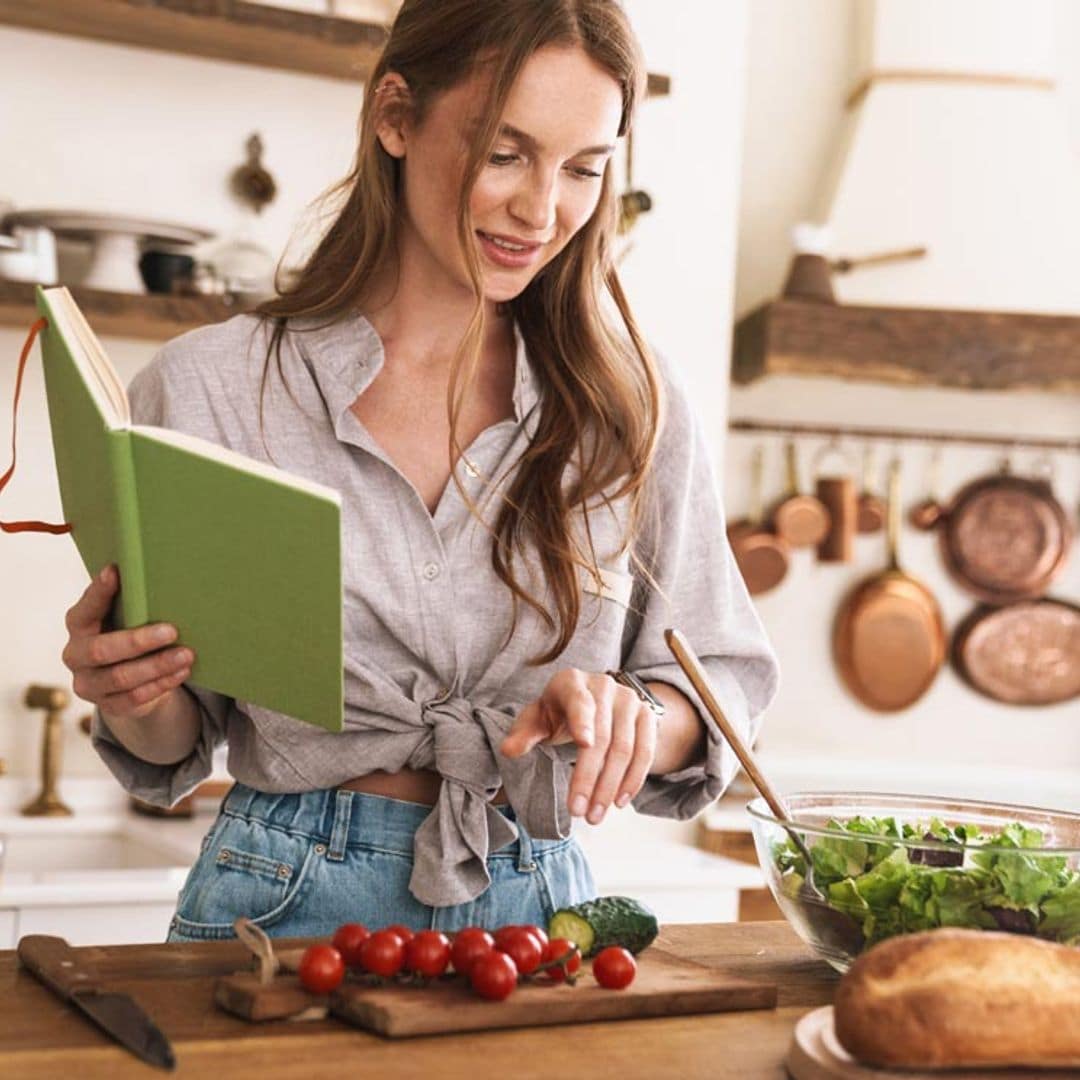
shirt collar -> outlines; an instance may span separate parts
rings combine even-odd
[[[335,423],[339,421],[356,399],[370,385],[385,363],[385,351],[379,335],[368,319],[358,312],[351,311],[327,323],[323,319],[307,318],[292,320],[289,327],[296,331],[295,342],[298,350],[308,363]],[[519,327],[515,322],[513,329],[515,344],[515,367],[513,397],[515,418],[522,423],[540,401],[538,379]]]

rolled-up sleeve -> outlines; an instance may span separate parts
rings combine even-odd
[[[667,413],[656,456],[653,481],[636,550],[639,562],[649,573],[639,573],[623,650],[623,667],[645,681],[665,682],[680,690],[696,707],[707,731],[705,758],[676,773],[650,776],[632,803],[637,811],[651,815],[684,819],[694,816],[719,797],[738,771],[739,762],[667,647],[663,631],[670,626],[681,631],[700,660],[726,717],[750,744],[756,738],[764,712],[778,690],[778,664],[734,560],[726,535],[723,511],[707,441],[680,385],[669,377]]]
[[[190,754],[180,761],[169,765],[154,764],[134,755],[118,740],[99,710],[94,711],[91,727],[91,743],[109,770],[130,794],[153,805],[171,806],[188,794],[213,772],[213,756],[215,749],[226,742],[229,716],[233,709],[233,699],[215,692],[185,684],[184,689],[192,694],[198,704],[201,722],[197,741]],[[201,390],[196,379],[176,364],[177,353],[172,344],[165,346],[131,383],[128,392],[133,422],[174,429],[207,438],[209,431],[198,423]]]
[[[179,762],[165,765],[151,763],[134,755],[116,738],[99,710],[95,709],[91,725],[91,743],[107,767],[126,791],[144,802],[165,807],[172,806],[212,774],[214,750],[225,743],[230,699],[219,694],[193,687],[184,687],[194,696],[199,708],[201,723],[196,743],[191,752]]]

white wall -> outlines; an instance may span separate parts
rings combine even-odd
[[[266,164],[279,183],[279,199],[266,210],[259,238],[277,253],[307,203],[349,166],[361,88],[347,83],[42,34],[0,28],[0,144],[5,148],[0,171],[0,194],[22,207],[68,207],[135,214],[224,230],[236,227],[238,211],[226,193],[226,176],[243,158],[243,143],[253,129],[263,134]],[[629,5],[653,69],[673,76],[673,96],[644,104],[636,147],[636,181],[655,196],[656,210],[642,221],[622,270],[645,333],[681,368],[708,421],[719,457],[726,388],[726,346],[730,333],[746,11],[744,0],[681,0],[678,21],[664,0],[633,0]],[[20,704],[28,682],[70,685],[59,656],[65,637],[62,614],[84,588],[84,573],[68,537],[0,536],[0,753],[17,773],[36,770],[40,727]],[[17,476],[0,500],[0,517],[60,519],[39,364],[32,361],[24,390]],[[105,344],[126,381],[153,354],[152,344],[108,339]],[[0,402],[10,402],[21,332],[0,328]],[[68,725],[64,773],[102,774],[103,769],[80,735]],[[7,419],[0,419],[0,444],[6,444]],[[73,705],[70,718],[86,710]]]
[[[1020,774],[1042,776],[1048,791],[1080,766],[1080,707],[1076,702],[1043,709],[1007,707],[977,696],[946,669],[927,696],[913,708],[891,717],[864,710],[842,690],[831,663],[829,640],[832,617],[844,593],[856,580],[884,564],[883,540],[860,538],[856,563],[847,567],[818,565],[807,552],[799,553],[787,580],[757,604],[781,657],[784,675],[781,694],[766,723],[762,746],[779,761],[838,761],[856,787],[868,761],[894,765],[901,776],[921,768],[952,764],[958,784],[968,765],[987,768],[968,793]],[[737,281],[737,316],[779,292],[790,255],[788,228],[813,211],[844,119],[843,100],[855,71],[854,6],[851,0],[755,0],[751,6],[748,105],[745,133]],[[977,432],[1072,437],[1080,436],[1080,399],[1076,395],[1017,393],[1000,394],[875,386],[821,378],[775,377],[731,392],[731,415],[766,419]],[[901,562],[934,589],[951,628],[974,602],[945,576],[933,537],[904,530]],[[1080,154],[1080,93],[1076,72],[1080,41],[1077,5],[1059,4],[1058,67],[1073,151]],[[747,509],[749,460],[755,440],[732,438],[726,460],[726,501],[731,517]],[[961,448],[944,451],[943,488],[946,494],[998,463],[996,450]],[[924,495],[929,448],[921,445],[901,445],[906,503]],[[1080,480],[1078,454],[1056,454],[1056,491],[1075,519]],[[837,279],[837,294],[849,302],[870,302],[879,270]],[[1076,553],[1052,593],[1076,601],[1080,596],[1080,556]],[[772,496],[781,489],[780,440],[766,440]],[[803,443],[804,483],[809,483],[809,459],[823,443],[810,440]],[[1018,470],[1029,469],[1037,455],[1020,451],[1015,463]],[[1017,289],[1035,268],[1017,263]],[[962,307],[963,284],[955,281],[950,302]],[[1075,198],[1061,207],[1061,212],[1080,214]],[[862,251],[860,237],[848,234],[843,241]],[[879,458],[890,457],[895,448],[885,443]]]

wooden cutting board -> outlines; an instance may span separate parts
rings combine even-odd
[[[1049,1080],[1076,1076],[1076,1070],[1017,1068],[972,1071],[968,1070],[917,1071],[882,1069],[860,1064],[842,1048],[835,1034],[832,1005],[818,1008],[801,1018],[796,1026],[786,1060],[786,1066],[793,1080],[986,1080],[990,1075],[997,1080]]]
[[[357,982],[345,984],[329,997],[329,1011],[343,1021],[388,1037],[398,1037],[530,1026],[773,1008],[777,1000],[776,983],[747,981],[675,956],[654,946],[638,956],[638,974],[630,987],[620,991],[603,989],[595,981],[587,963],[575,985],[526,982],[518,987],[506,1001],[494,1002],[478,997],[459,979],[441,980],[426,986],[404,985],[370,986]],[[317,1018],[319,999],[303,991],[294,975],[280,975],[263,987],[254,975],[237,975],[219,981],[216,999],[222,1007],[250,1019]]]

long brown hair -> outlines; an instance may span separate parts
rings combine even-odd
[[[571,640],[581,613],[581,569],[599,579],[599,567],[589,528],[588,510],[618,499],[628,498],[630,527],[622,550],[629,546],[642,514],[646,481],[660,428],[661,385],[654,362],[635,323],[614,267],[613,251],[617,225],[617,203],[610,164],[605,169],[599,203],[591,218],[519,296],[508,302],[542,386],[539,423],[509,485],[493,526],[492,565],[517,602],[530,604],[556,635],[553,644],[535,663],[554,661]],[[458,211],[458,233],[478,302],[452,365],[448,402],[452,462],[459,458],[458,420],[471,387],[484,336],[482,280],[469,206],[472,188],[496,141],[507,97],[523,66],[536,50],[550,45],[579,47],[619,83],[624,101],[619,135],[627,134],[646,81],[641,52],[619,0],[405,0],[369,81],[371,87],[392,71],[407,82],[410,119],[420,126],[433,99],[471,75],[482,64],[490,79],[485,119],[468,146]],[[327,194],[343,198],[341,208],[294,281],[256,311],[275,323],[269,345],[280,361],[281,340],[291,317],[333,317],[361,303],[376,273],[396,263],[400,162],[384,150],[375,132],[381,109],[394,107],[394,95],[368,93],[363,106],[357,155],[351,173]],[[514,575],[519,557],[527,566],[529,551],[537,555],[556,614]],[[621,315],[625,334],[610,324],[601,309],[605,289]]]

